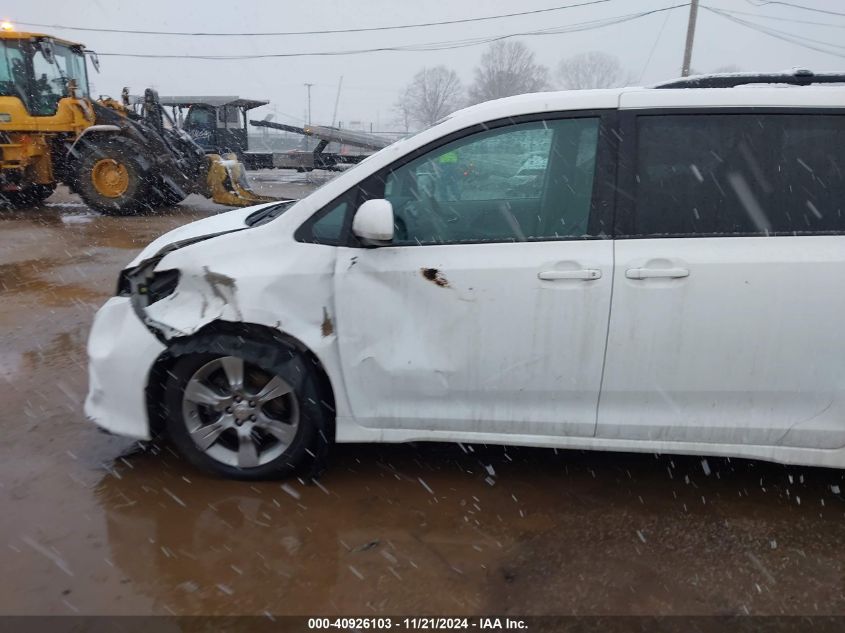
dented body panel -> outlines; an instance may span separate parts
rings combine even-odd
[[[352,409],[358,423],[366,427],[573,436],[593,436],[610,307],[613,244],[609,239],[565,243],[556,242],[426,246],[422,248],[339,249],[335,279],[338,341]],[[538,280],[538,270],[571,270],[588,269],[600,271],[597,279]]]
[[[284,217],[262,226],[248,229],[242,221],[258,207],[226,213],[182,227],[155,241],[134,259],[128,269],[143,269],[145,262],[155,260],[154,271],[180,270],[178,288],[171,295],[141,309],[145,324],[131,308],[132,299],[117,297],[111,301],[118,303],[125,318],[133,324],[132,333],[123,338],[116,334],[123,321],[98,317],[90,334],[89,355],[93,374],[98,374],[96,393],[133,391],[134,396],[142,398],[148,384],[153,363],[172,341],[182,340],[214,322],[247,323],[272,328],[296,340],[318,357],[334,389],[338,414],[346,413],[334,335],[325,335],[324,317],[333,318],[332,283],[334,268],[334,248],[297,242],[277,228],[284,225]],[[128,424],[129,412],[115,424],[112,410],[97,405],[97,399],[89,395],[85,412],[107,430],[135,437],[149,437],[149,419],[146,411],[134,409],[133,424]],[[139,336],[157,351],[136,360],[125,346]],[[169,252],[159,260],[155,256],[174,242],[188,241],[207,234],[214,236]],[[136,375],[126,379],[118,367],[148,363],[140,381]],[[111,302],[102,309],[102,314],[112,314]],[[244,241],[242,230],[250,234]],[[109,370],[96,371],[101,365]],[[108,346],[108,352],[97,352]],[[93,378],[91,394],[95,393]]]

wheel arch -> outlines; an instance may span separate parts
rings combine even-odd
[[[269,344],[282,344],[291,346],[303,353],[314,366],[318,380],[318,386],[325,400],[322,405],[329,407],[332,414],[330,428],[326,429],[329,441],[333,444],[335,435],[336,391],[322,361],[314,352],[299,339],[281,330],[255,323],[215,320],[205,325],[189,335],[170,339],[168,348],[160,354],[150,369],[146,387],[146,399],[150,430],[150,435],[154,437],[162,435],[165,428],[165,418],[164,401],[165,387],[169,372],[179,357],[171,352],[172,346],[188,344],[192,340],[218,335],[237,336]]]
[[[83,159],[87,151],[106,141],[113,141],[126,145],[136,151],[136,156],[142,159],[142,164],[147,168],[152,168],[154,161],[146,154],[147,147],[143,138],[138,136],[133,130],[119,127],[115,125],[96,125],[85,129],[74,141],[68,149],[67,155],[70,162],[77,163]]]
[[[75,138],[69,138],[64,141],[64,151],[58,152],[59,160],[55,162],[56,171],[59,180],[69,187],[74,193],[78,193],[76,187],[77,169],[85,151],[92,143],[104,138],[122,136],[122,129],[115,125],[95,125],[87,128]]]
[[[119,126],[115,125],[103,124],[105,125],[94,125],[87,128],[74,140],[68,150],[70,155],[76,159],[79,159],[78,151],[80,147],[88,142],[100,137],[107,136],[119,136],[123,135],[123,131]]]

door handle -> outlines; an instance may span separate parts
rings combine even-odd
[[[540,280],[545,280],[549,281],[558,280],[595,280],[601,278],[602,274],[600,270],[596,269],[580,269],[578,270],[558,270],[542,271],[537,275]]]
[[[652,268],[634,268],[627,269],[625,274],[626,278],[638,280],[653,278],[683,278],[689,276],[689,270],[684,268],[668,268],[664,269]]]

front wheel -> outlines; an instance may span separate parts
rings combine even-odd
[[[150,161],[145,159],[143,150],[138,144],[122,137],[116,136],[95,139],[88,141],[77,164],[74,188],[88,206],[106,214],[119,215],[133,214],[151,207],[151,184]]]
[[[322,404],[326,399],[319,395],[319,383],[313,366],[299,351],[280,342],[255,342],[232,336],[222,335],[190,342],[181,349],[170,350],[179,357],[169,373],[165,398],[168,432],[175,445],[190,462],[208,472],[230,478],[245,479],[264,479],[292,474],[311,457],[320,453],[317,443],[327,441],[328,434],[319,432],[329,426],[328,412]]]

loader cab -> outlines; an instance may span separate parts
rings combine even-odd
[[[198,105],[190,107],[184,119],[183,128],[206,153],[214,152],[217,146],[217,133],[216,114],[215,109],[204,105]]]
[[[230,105],[215,107],[204,104],[191,105],[184,119],[184,130],[208,153],[226,153],[233,152],[239,155],[246,151],[248,144],[244,116],[241,109]]]
[[[236,96],[209,97],[160,97],[161,104],[166,107],[172,107],[174,111],[173,120],[180,122],[180,126],[207,153],[225,154],[234,152],[241,158],[248,149],[247,112],[251,109],[266,105],[268,101],[242,99]]]
[[[89,86],[86,68],[84,47],[80,44],[36,34],[2,32],[0,36],[0,97],[18,97],[31,116],[51,116],[56,114],[60,99],[73,96],[85,98],[89,97]]]

